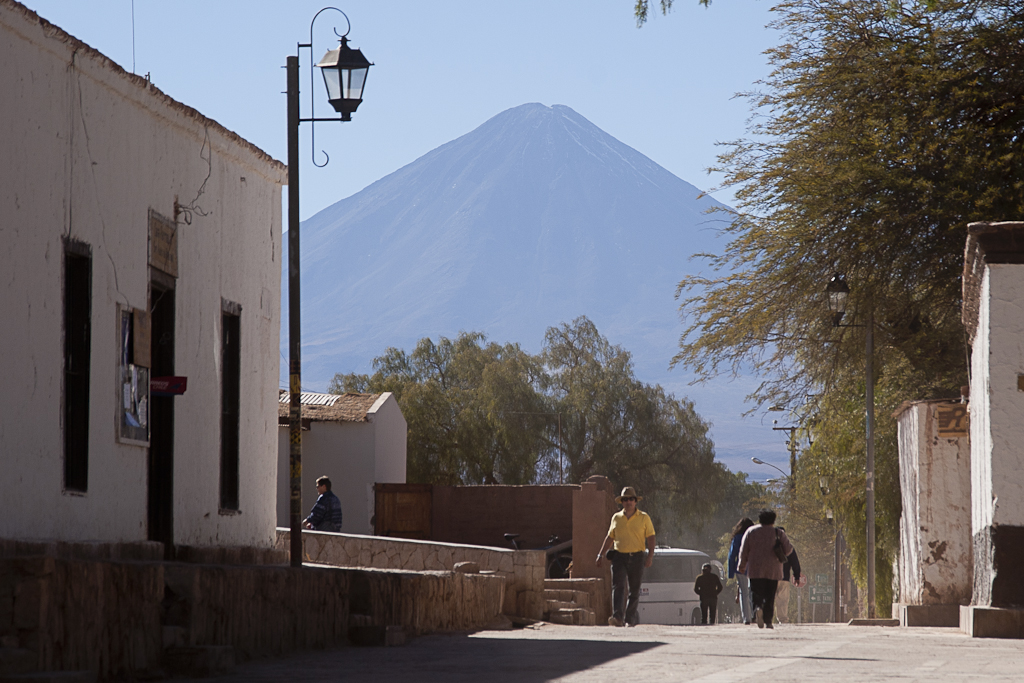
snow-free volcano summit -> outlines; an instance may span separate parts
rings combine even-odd
[[[539,352],[546,328],[586,314],[603,334],[633,353],[638,378],[684,395],[689,377],[684,371],[667,371],[681,330],[674,294],[679,279],[704,265],[689,258],[696,253],[713,249],[721,219],[705,212],[718,202],[610,135],[567,106],[531,103],[512,108],[308,219],[301,226],[303,387],[322,391],[336,372],[369,372],[371,360],[390,346],[409,349],[422,337],[456,336],[460,331],[479,331],[497,342],[517,342],[530,352]],[[282,323],[282,353],[287,358],[287,312]]]

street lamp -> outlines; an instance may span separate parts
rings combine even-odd
[[[351,25],[346,14],[333,6],[319,10],[311,22],[309,44],[298,43],[298,49],[307,48],[313,55],[313,25],[321,13],[329,9],[340,12],[345,18],[348,28],[344,35],[339,35],[341,46],[326,53],[318,65],[323,72],[330,102],[341,118],[316,118],[315,113],[315,99],[313,95],[313,70],[310,66],[310,118],[301,118],[299,102],[299,56],[288,56],[286,60],[288,139],[288,207],[289,215],[288,258],[289,318],[290,464],[290,563],[294,568],[302,565],[301,506],[302,469],[301,464],[301,378],[299,194],[299,127],[301,123],[323,121],[348,121],[362,100],[362,93],[370,64],[359,50],[348,48],[347,37]],[[319,167],[325,166],[330,158],[322,164],[312,163]]]
[[[362,94],[370,64],[360,50],[348,47],[347,31],[340,39],[339,47],[326,53],[316,66],[321,68],[328,94],[328,101],[341,116],[341,121],[351,121],[351,115],[362,101]]]
[[[875,618],[875,513],[874,468],[874,383],[873,360],[873,311],[869,306],[865,326],[866,422],[866,544],[868,618]],[[842,325],[841,321],[845,313],[850,290],[842,274],[836,273],[829,281],[825,289],[832,318],[833,327],[861,327],[853,324]]]
[[[775,469],[781,473],[786,480],[790,479],[790,475],[788,475],[782,470],[778,467],[773,464],[764,461],[756,457],[752,457],[751,460],[753,463],[761,465],[766,465]]]

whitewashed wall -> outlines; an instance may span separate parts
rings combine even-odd
[[[175,399],[174,531],[176,544],[271,546],[275,531],[274,496],[278,366],[282,165],[226,129],[173,100],[54,27],[43,24],[18,4],[0,2],[0,320],[0,538],[131,541],[147,538],[147,448],[117,442],[117,305],[148,309],[148,211],[173,218],[175,201],[197,204],[208,216],[193,212],[191,226],[179,221],[175,373],[189,377],[188,393]],[[93,270],[88,492],[79,495],[63,492],[62,376],[62,238],[67,236],[91,245]],[[221,297],[242,304],[241,331],[240,515],[219,515]]]
[[[922,401],[911,404],[898,416],[898,431],[902,509],[900,524],[900,603],[917,605],[967,604],[971,599],[972,579],[971,485],[970,476],[970,446],[968,437],[950,438],[938,436],[937,402]]]
[[[1018,375],[1024,373],[1024,267],[1013,264],[985,264],[982,278],[978,326],[972,350],[971,405],[972,481],[974,493],[972,526],[975,534],[992,525],[1024,526],[1024,418],[1024,391],[1018,390]]]
[[[343,512],[342,532],[353,534],[373,534],[374,493],[372,489],[373,483],[406,483],[407,424],[392,393],[384,392],[367,412],[368,422],[311,422],[309,431],[302,432],[302,518],[308,515],[316,500],[315,480],[324,474],[331,479],[333,491],[341,501]],[[288,426],[280,426],[278,434],[278,461],[277,516],[279,526],[289,528],[290,447]]]

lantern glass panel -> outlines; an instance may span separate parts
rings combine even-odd
[[[832,313],[845,313],[849,293],[845,291],[828,291],[829,307]]]
[[[339,70],[330,68],[321,69],[323,74],[329,100],[337,100],[342,98],[342,85]]]
[[[345,95],[346,99],[362,99],[362,93],[368,70],[368,68],[358,68],[350,70],[349,84],[348,91]]]

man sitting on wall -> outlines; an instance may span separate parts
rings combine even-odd
[[[303,523],[304,528],[314,530],[336,532],[341,531],[343,514],[340,501],[336,495],[331,492],[331,480],[326,476],[321,476],[316,481],[316,486],[319,496],[310,513]]]

